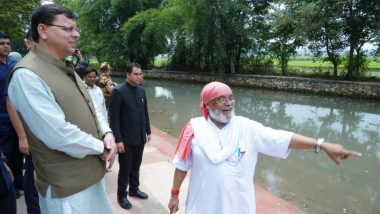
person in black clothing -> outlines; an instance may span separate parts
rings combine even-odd
[[[10,169],[7,165],[1,149],[0,147],[0,205],[2,212],[9,214],[16,214],[16,200],[12,183],[14,179],[13,175]]]
[[[126,82],[116,87],[111,93],[109,110],[110,116],[110,125],[115,137],[115,140],[117,144],[117,150],[119,154],[118,158],[119,162],[118,187],[117,193],[118,197],[118,202],[122,208],[129,209],[132,207],[131,203],[128,201],[126,191],[129,183],[129,195],[143,199],[149,198],[147,194],[139,190],[139,172],[145,143],[150,141],[151,132],[147,106],[147,101],[144,88],[140,86],[142,79],[142,73],[141,66],[136,63],[132,63],[127,67],[126,74]]]
[[[10,39],[9,35],[2,31],[0,31],[0,146],[6,159],[6,163],[12,171],[14,178],[13,182],[16,198],[19,198],[21,195],[20,191],[23,190],[23,177],[22,173],[23,161],[23,154],[19,150],[19,139],[10,119],[9,114],[7,107],[6,100],[8,95],[7,86],[7,79],[8,75],[11,71],[17,62],[14,58],[9,55],[11,51]]]

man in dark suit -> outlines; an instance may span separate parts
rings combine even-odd
[[[136,63],[132,63],[127,67],[126,74],[126,82],[120,85],[113,90],[111,94],[109,111],[110,115],[110,125],[115,137],[115,140],[117,144],[117,150],[119,154],[118,158],[119,162],[118,187],[117,194],[118,198],[118,202],[123,209],[130,209],[132,206],[128,200],[126,190],[129,183],[129,195],[143,199],[149,198],[147,194],[139,190],[139,172],[145,143],[150,140],[151,131],[150,127],[145,90],[139,85],[142,81],[142,73],[141,66]]]

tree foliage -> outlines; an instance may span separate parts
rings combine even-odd
[[[0,5],[0,9],[1,11],[0,16],[1,30],[6,32],[12,37],[23,37],[26,31],[30,25],[30,21],[33,10],[40,5],[40,0],[20,0],[16,1],[3,1]]]
[[[237,1],[225,0],[205,1],[189,0],[189,4],[195,5],[193,10],[194,14],[192,17],[192,32],[190,40],[193,44],[189,47],[193,48],[189,51],[192,58],[187,61],[203,70],[220,73],[229,72],[239,72],[242,58],[252,56],[256,54],[253,48],[260,42],[259,33],[265,26],[264,21],[270,1],[263,0],[257,1]]]
[[[167,3],[160,11],[160,15],[156,16],[155,25],[159,26],[158,31],[163,31],[162,36],[166,36],[169,42],[167,44],[167,52],[172,58],[172,64],[173,68],[188,68],[219,73],[230,72],[235,72],[239,70],[242,56],[249,57],[254,55],[252,48],[257,44],[260,39],[255,36],[263,26],[264,16],[269,5],[269,1],[239,1],[221,0],[215,1],[187,0],[174,0]]]
[[[296,54],[296,49],[304,44],[304,38],[302,37],[302,33],[297,32],[299,24],[298,19],[294,18],[298,15],[294,11],[295,9],[290,5],[289,5],[283,9],[281,8],[285,5],[280,4],[273,7],[273,11],[270,24],[272,27],[270,34],[269,48],[271,52],[279,62],[281,67],[281,71],[282,75],[287,75],[287,67],[289,59],[291,56]]]
[[[333,77],[338,78],[338,67],[343,64],[347,66],[346,78],[353,79],[363,74],[365,53],[362,49],[364,44],[368,42],[379,44],[380,14],[380,5],[377,0],[253,0],[95,0],[58,0],[78,13],[78,24],[82,30],[79,47],[91,52],[102,61],[108,61],[117,67],[122,67],[131,61],[137,61],[147,68],[153,65],[154,58],[159,55],[169,57],[172,69],[187,69],[217,73],[254,72],[258,73],[263,67],[271,64],[270,57],[277,59],[281,67],[283,76],[287,74],[287,65],[290,58],[299,46],[308,46],[316,57],[327,56],[323,59],[329,61],[334,65]],[[342,56],[342,52],[348,48],[349,52],[347,59]]]
[[[0,5],[0,11],[1,9],[0,17],[0,21],[1,25],[0,30],[5,32],[11,37],[12,49],[23,54],[27,51],[26,50],[23,40],[26,32],[30,26],[30,21],[33,10],[40,5],[40,0],[20,0],[16,1],[3,1]]]
[[[162,26],[156,21],[160,19],[160,11],[157,9],[151,9],[142,12],[138,14],[125,23],[122,29],[123,39],[123,43],[125,47],[128,47],[127,53],[131,61],[136,61],[140,63],[145,66],[149,66],[153,65],[153,61],[155,56],[162,53],[165,53],[165,49],[167,42],[165,35],[165,26]]]
[[[380,28],[380,4],[378,0],[345,0],[343,7],[342,19],[344,20],[344,33],[348,40],[349,52],[348,66],[347,75],[347,79],[353,79],[360,76],[361,70],[361,59],[364,54],[362,48],[365,43],[375,39],[376,32],[378,32]]]
[[[64,0],[64,5],[76,12],[78,16],[77,24],[81,29],[81,37],[78,43],[79,48],[91,53],[101,61],[108,61],[115,67],[123,67],[133,60],[128,54],[130,53],[129,47],[123,45],[123,37],[121,28],[128,20],[139,12],[159,5],[161,1],[145,0],[84,0]]]
[[[332,63],[334,71],[333,72],[333,77],[337,79],[338,73],[338,67],[342,62],[342,58],[341,53],[347,45],[347,39],[343,32],[344,21],[341,17],[344,1],[340,0],[320,0],[311,2],[301,1],[291,2],[296,9],[295,14],[298,16],[297,20],[299,20],[297,27],[303,34],[308,43],[309,48],[317,58],[322,56],[322,50],[326,50],[327,57],[323,59]]]
[[[330,61],[334,67],[333,77],[337,78],[338,72],[338,66],[343,63],[343,60],[347,60],[347,67],[346,78],[351,80],[363,75],[366,68],[364,61],[367,54],[363,52],[363,45],[368,42],[376,43],[378,40],[378,34],[380,27],[380,5],[378,0],[306,0],[302,1],[286,0],[278,2],[285,2],[286,6],[284,12],[291,12],[293,18],[288,22],[297,22],[296,27],[306,40],[310,48],[317,57],[321,56],[322,50],[326,52],[327,56],[325,60]],[[349,49],[349,53],[347,58],[342,55],[343,49]]]

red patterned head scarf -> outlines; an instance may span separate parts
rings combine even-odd
[[[232,91],[230,87],[227,85],[223,83],[219,82],[212,82],[204,86],[200,94],[201,100],[202,100],[200,104],[200,110],[203,116],[207,119],[209,114],[208,110],[206,107],[207,104],[214,99],[220,96],[228,96],[232,95]]]

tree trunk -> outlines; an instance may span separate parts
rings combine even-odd
[[[282,58],[281,61],[281,68],[282,76],[286,76],[287,74],[287,63],[288,61],[286,59]]]
[[[348,66],[347,75],[346,77],[348,80],[352,80],[353,78],[353,65],[354,67],[353,62],[354,64],[353,59],[354,50],[351,44],[350,43],[349,58],[349,62]]]
[[[356,76],[357,77],[361,76],[360,75],[360,69],[364,66],[361,63],[361,46],[363,45],[360,46],[355,49],[356,53],[355,62],[354,73]]]
[[[236,73],[235,68],[235,61],[232,57],[230,60],[230,68],[231,74],[235,74]]]
[[[333,73],[333,78],[336,79],[337,79],[338,73],[338,65],[336,61],[334,59],[333,66],[333,70],[334,68]]]

